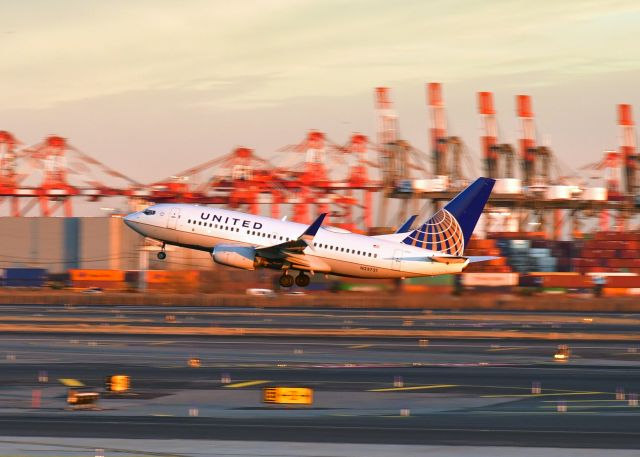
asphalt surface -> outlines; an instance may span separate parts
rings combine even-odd
[[[415,339],[289,338],[122,336],[0,334],[0,428],[5,436],[26,436],[274,441],[405,444],[639,449],[640,445],[640,410],[634,397],[640,390],[640,350],[636,342],[624,343],[554,341],[448,340],[419,341]],[[551,332],[568,325],[584,331],[638,331],[637,316],[607,315],[590,316],[563,314],[443,313],[435,320],[433,314],[398,311],[326,311],[153,309],[145,308],[70,309],[39,307],[2,307],[0,320],[22,317],[44,318],[56,323],[56,317],[98,322],[102,319],[152,319],[163,323],[166,314],[174,314],[178,322],[212,318],[229,325],[314,325],[414,327],[421,324],[506,326],[537,325]],[[70,411],[65,402],[66,389],[56,380],[63,378],[76,378],[95,390],[102,390],[104,376],[122,373],[130,375],[133,387],[131,394],[101,399],[96,410]],[[305,407],[276,407],[262,403],[262,387],[281,385],[313,387],[315,404]],[[572,351],[567,363],[553,360],[557,344],[568,343]],[[200,368],[189,368],[186,361],[193,356],[202,360]]]
[[[620,333],[636,330],[640,325],[640,314],[572,313],[491,312],[460,312],[409,310],[383,310],[295,309],[228,308],[204,309],[200,307],[98,306],[60,306],[38,305],[20,306],[0,305],[0,323],[61,325],[59,324],[97,322],[104,325],[125,324],[134,328],[139,326],[182,327],[204,327],[217,326],[221,327],[286,328],[314,329],[318,328],[341,329],[359,328],[376,329],[403,329],[455,330],[484,329],[534,331],[574,332],[578,331]],[[167,315],[174,315],[175,321],[169,322],[165,319]]]

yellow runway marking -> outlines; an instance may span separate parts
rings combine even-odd
[[[362,344],[360,345],[355,345],[347,347],[350,349],[360,349],[367,348],[373,346],[372,344]]]
[[[421,386],[399,387],[374,389],[368,390],[371,392],[385,392],[400,391],[423,390],[432,389],[445,388],[456,387],[459,385],[440,384],[442,385],[429,385]]]
[[[606,394],[603,392],[565,392],[561,393],[557,393],[535,394],[506,394],[496,395],[484,395],[480,398],[499,398],[522,397],[533,397],[556,396],[584,395],[593,395]]]
[[[271,381],[265,380],[256,380],[254,381],[249,381],[231,384],[225,385],[222,387],[229,388],[240,388],[263,384],[270,382]]]
[[[499,351],[503,351],[518,350],[527,349],[527,347],[503,347],[499,348],[492,348],[487,350],[487,351],[492,352]]]

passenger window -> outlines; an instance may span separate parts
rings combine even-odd
[[[368,257],[371,257],[371,253],[368,253]]]
[[[374,258],[377,258],[377,254],[374,254]]]

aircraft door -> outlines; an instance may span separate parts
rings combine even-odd
[[[180,216],[180,209],[175,207],[171,208],[169,216],[167,223],[167,228],[172,229],[176,229],[177,227],[177,223]]]
[[[402,266],[402,262],[403,250],[401,249],[395,249],[394,252],[392,262],[392,269],[395,270],[400,271]]]

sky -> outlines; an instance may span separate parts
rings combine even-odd
[[[352,0],[186,1],[0,0],[0,130],[8,130],[29,146],[54,133],[65,137],[76,147],[138,181],[150,183],[226,153],[239,144],[253,148],[258,155],[270,157],[277,148],[301,141],[309,129],[319,129],[341,144],[356,130],[375,138],[373,87],[388,86],[399,117],[401,136],[423,151],[428,149],[428,113],[425,98],[425,83],[442,82],[451,134],[462,136],[472,154],[479,158],[480,123],[476,103],[477,91],[494,91],[501,141],[514,142],[519,136],[514,104],[516,94],[531,94],[540,140],[552,147],[563,166],[574,169],[599,159],[604,149],[617,148],[616,110],[617,103],[630,103],[640,110],[640,4],[637,0],[489,1],[461,0]]]

